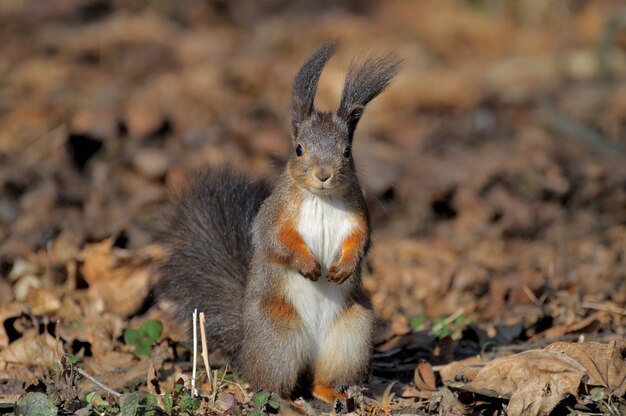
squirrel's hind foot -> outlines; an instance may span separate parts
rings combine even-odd
[[[345,401],[347,397],[346,394],[338,392],[332,387],[328,385],[316,383],[313,388],[312,393],[314,397],[329,404],[334,404],[335,400]]]

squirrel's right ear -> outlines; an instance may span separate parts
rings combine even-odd
[[[291,119],[293,138],[297,137],[299,126],[303,122],[311,115],[314,109],[313,105],[317,89],[318,82],[323,68],[333,53],[335,48],[335,41],[328,41],[310,57],[303,65],[297,74],[293,84],[291,102],[289,110],[290,119]]]
[[[365,106],[387,88],[398,73],[402,64],[402,60],[398,59],[393,53],[379,57],[371,57],[360,64],[354,63],[351,65],[347,75],[337,115],[341,118],[345,120],[348,125],[349,135],[351,140],[357,124],[361,117]]]

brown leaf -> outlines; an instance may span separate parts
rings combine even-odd
[[[532,343],[540,339],[557,339],[568,333],[593,332],[594,327],[598,326],[601,322],[607,318],[607,312],[601,311],[593,314],[585,318],[572,323],[568,323],[552,327],[531,337],[528,342]]]
[[[92,298],[98,298],[104,300],[106,310],[120,316],[128,316],[135,312],[140,308],[149,292],[149,273],[147,268],[141,267],[129,266],[120,267],[106,274],[106,278],[101,279],[95,282],[89,289],[89,296]]]
[[[568,394],[577,397],[578,388],[585,374],[585,368],[575,360],[567,356],[556,352],[543,350],[531,350],[518,354],[496,359],[483,368],[472,382],[465,386],[468,390],[482,394],[510,399],[507,409],[508,415],[513,416],[520,415],[546,415]]]
[[[132,160],[135,168],[144,176],[150,179],[158,178],[164,176],[167,170],[169,163],[167,156],[162,150],[153,148],[148,148],[137,151]]]
[[[51,288],[31,288],[28,293],[26,301],[31,305],[32,313],[36,315],[49,315],[58,311],[61,305],[59,298],[55,294]]]
[[[140,138],[144,138],[156,132],[166,122],[165,117],[160,104],[161,100],[158,92],[154,89],[140,91],[134,94],[129,101],[126,109],[124,113],[129,133],[131,137]]]
[[[84,260],[84,263],[81,268],[82,273],[89,284],[92,284],[101,278],[115,266],[115,259],[112,255],[111,250],[113,246],[113,239],[107,239],[99,243],[93,244],[86,247],[81,254]]]
[[[436,386],[435,375],[431,364],[426,361],[421,360],[418,364],[415,370],[414,377],[415,386],[420,390],[433,391],[437,390]]]
[[[64,352],[62,345],[57,343],[54,337],[47,333],[39,334],[35,331],[29,331],[20,338],[8,345],[5,349],[0,352],[0,367],[4,367],[7,364],[11,363],[32,366],[51,367]]]
[[[626,392],[626,362],[622,355],[626,350],[626,342],[622,341],[614,341],[604,344],[595,342],[575,343],[557,342],[545,347],[544,350],[558,352],[564,354],[580,363],[585,369],[588,376],[586,384],[594,386],[600,386],[605,387],[620,397]]]
[[[159,396],[161,393],[161,389],[159,383],[159,378],[158,373],[153,363],[151,362],[148,370],[147,379],[146,384],[147,382],[147,388],[149,392],[155,395]]]
[[[473,356],[463,360],[451,362],[439,370],[440,375],[443,383],[446,384],[459,381],[468,382],[474,379],[485,365],[479,356]]]
[[[415,387],[409,386],[404,386],[401,393],[401,398],[410,398],[431,399],[434,392],[430,391],[421,390]]]

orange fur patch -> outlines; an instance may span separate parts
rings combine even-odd
[[[312,392],[313,396],[327,403],[332,404],[336,399],[345,400],[346,396],[345,394],[336,392],[333,388],[327,385],[323,384],[315,383]]]
[[[305,259],[309,259],[313,257],[309,249],[303,239],[301,235],[297,230],[292,222],[287,222],[279,230],[277,238],[285,247],[293,257],[297,257]]]
[[[367,235],[367,228],[364,220],[359,215],[358,220],[358,224],[356,227],[344,241],[342,245],[342,254],[339,263],[350,262],[360,253],[364,246]]]
[[[296,312],[293,306],[286,300],[282,298],[276,297],[271,298],[263,299],[262,304],[262,308],[266,311],[269,316],[278,321],[286,322],[297,318]]]

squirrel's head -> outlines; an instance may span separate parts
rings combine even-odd
[[[333,52],[335,46],[334,42],[327,42],[307,60],[296,75],[293,85],[291,102],[289,112],[292,127],[293,149],[288,164],[290,174],[297,184],[318,195],[329,195],[345,189],[347,185],[357,180],[351,150],[354,132],[366,105],[383,91],[397,74],[400,66],[400,61],[392,55],[370,58],[359,64],[352,64],[347,74],[338,111],[332,113],[320,112],[314,108],[314,100],[321,71]]]

